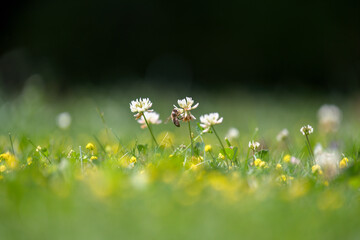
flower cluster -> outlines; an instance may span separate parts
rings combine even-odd
[[[223,119],[222,116],[220,119],[218,113],[209,113],[211,114],[206,114],[201,116],[200,119],[201,124],[199,125],[205,130],[202,132],[208,132],[212,126],[222,123]]]
[[[248,146],[249,146],[250,149],[254,151],[257,151],[259,149],[260,145],[260,143],[255,141],[250,141]]]
[[[175,104],[174,107],[179,113],[182,120],[182,121],[186,122],[197,119],[191,114],[191,112],[190,111],[197,108],[199,104],[200,103],[198,103],[193,106],[194,102],[194,100],[190,97],[186,97],[185,99],[179,100],[177,102],[179,106],[178,108]]]
[[[141,98],[131,101],[130,106],[130,108],[131,112],[136,113],[134,116],[137,120],[138,119],[142,116],[144,112],[151,112],[150,108],[152,107],[152,102],[148,99],[150,98]]]
[[[309,134],[313,133],[313,127],[309,125],[301,127],[300,131],[304,136],[311,135]]]

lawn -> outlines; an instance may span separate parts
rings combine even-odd
[[[152,89],[76,90],[63,96],[55,96],[42,90],[41,86],[29,85],[15,98],[1,93],[0,101],[0,239],[201,239],[360,239],[359,221],[360,207],[359,201],[360,102],[354,97],[326,96],[258,93],[254,94],[235,90],[219,94],[215,92],[197,92],[187,93]],[[148,127],[142,128],[133,115],[140,112],[130,112],[129,103],[141,97],[148,97],[153,104],[138,115],[141,120],[144,112],[151,108],[160,114],[161,124],[148,117],[151,133]],[[178,99],[184,99],[188,94],[200,106],[191,110],[179,106]],[[174,106],[184,113],[177,117],[181,127],[176,127],[169,118]],[[200,116],[214,112],[219,114],[219,118],[213,116],[200,126]],[[314,132],[309,131],[302,135],[300,128],[311,124]],[[190,113],[197,119],[185,121]],[[193,141],[193,147],[190,140],[189,122]],[[325,104],[335,104],[326,106],[319,110]]]

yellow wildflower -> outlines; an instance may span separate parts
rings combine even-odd
[[[0,160],[5,160],[8,166],[9,167],[13,169],[17,167],[18,163],[18,162],[14,155],[8,152],[6,153],[4,153],[0,155]]]
[[[219,153],[218,157],[223,160],[225,159],[225,156],[221,153]]]
[[[91,156],[90,161],[97,160],[99,158],[96,156]]]
[[[345,168],[347,165],[349,160],[345,157],[345,158],[342,159],[339,163],[339,167],[341,168]]]
[[[95,147],[93,143],[89,143],[86,145],[86,149],[90,150],[91,151],[95,149]]]
[[[256,159],[254,162],[255,167],[259,167],[262,161],[261,159]]]
[[[212,150],[212,146],[210,145],[205,145],[205,152],[210,152]]]
[[[291,155],[287,154],[283,157],[283,160],[285,163],[289,163],[291,159]]]
[[[171,158],[175,155],[171,154],[170,153],[169,158]]]
[[[281,170],[282,168],[282,166],[279,162],[276,166],[276,170]]]
[[[7,161],[10,156],[10,153],[8,152],[6,153],[4,153],[0,155],[0,162],[3,160]]]
[[[130,159],[130,163],[136,163],[137,162],[137,158],[134,156],[133,155]]]
[[[262,167],[266,167],[266,163],[267,162],[261,161],[259,165],[259,167],[264,168]]]
[[[32,157],[29,156],[27,159],[27,165],[31,165],[32,163],[32,159],[33,161]]]
[[[318,173],[320,175],[324,174],[323,173],[320,166],[316,164],[317,165],[313,165],[312,168],[312,172],[313,174]]]
[[[0,171],[2,174],[5,170],[6,172],[6,168],[7,169],[5,165],[1,165],[0,167]]]
[[[286,175],[282,175],[281,174],[280,179],[282,182],[286,182],[287,178]]]

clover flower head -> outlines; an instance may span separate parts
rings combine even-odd
[[[304,136],[311,135],[309,134],[313,133],[313,127],[309,125],[307,125],[302,127],[301,127],[300,131]]]
[[[198,103],[193,106],[194,102],[194,100],[190,97],[186,97],[185,99],[179,100],[178,99],[178,103],[179,107],[178,108],[175,104],[174,107],[180,114],[181,118],[184,122],[187,122],[196,119],[191,113],[190,111],[197,108],[199,104],[200,103]]]
[[[301,161],[299,161],[301,160],[295,157],[293,155],[290,160],[290,163],[294,165],[296,165],[300,164]]]
[[[321,151],[316,151],[314,155],[315,157],[315,164],[320,166],[322,171],[327,179],[330,179],[334,177],[339,173],[338,171],[339,161],[341,158],[341,156],[337,149],[324,149]],[[317,145],[321,146],[320,144]]]
[[[222,123],[223,119],[222,116],[220,119],[218,113],[209,113],[211,114],[206,114],[201,116],[200,118],[200,122],[201,122],[200,126],[205,129],[203,132],[208,132],[212,126]]]
[[[340,109],[336,106],[334,105],[330,105],[324,104],[326,105],[321,106],[319,110],[318,111],[318,118],[321,131],[322,130],[327,133],[328,132],[336,132],[338,129],[340,125],[342,118],[342,113]]]
[[[150,98],[140,98],[132,101],[131,100],[130,107],[131,112],[136,113],[134,116],[137,119],[139,119],[145,111],[146,112],[150,112],[153,110],[150,110],[152,103],[149,99]]]
[[[286,128],[282,130],[281,130],[277,136],[276,138],[278,142],[280,142],[284,141],[288,138],[289,134],[289,132]]]
[[[255,141],[250,141],[249,144],[249,148],[253,150],[254,151],[255,151],[260,147],[260,143]]]
[[[236,128],[233,127],[229,129],[226,135],[226,139],[227,137],[231,142],[231,140],[238,139],[240,134],[239,130]]]
[[[72,119],[70,114],[68,112],[64,112],[62,113],[61,113],[57,116],[56,121],[57,124],[59,128],[64,130],[70,127]]]
[[[154,112],[144,112],[142,116],[137,120],[140,125],[141,123],[141,128],[146,128],[147,126],[146,121],[145,123],[144,115],[146,119],[148,123],[149,124],[160,124],[162,121],[159,119],[160,115],[158,113]]]

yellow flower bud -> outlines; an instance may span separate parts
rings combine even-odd
[[[137,161],[136,157],[134,156],[133,155],[130,159],[130,163],[136,163]]]
[[[205,145],[205,152],[210,152],[212,150],[212,146],[210,145]]]
[[[291,159],[291,155],[287,154],[283,157],[283,160],[285,163],[289,163]]]
[[[86,149],[90,150],[91,151],[95,149],[95,147],[93,143],[89,143],[86,145]]]

